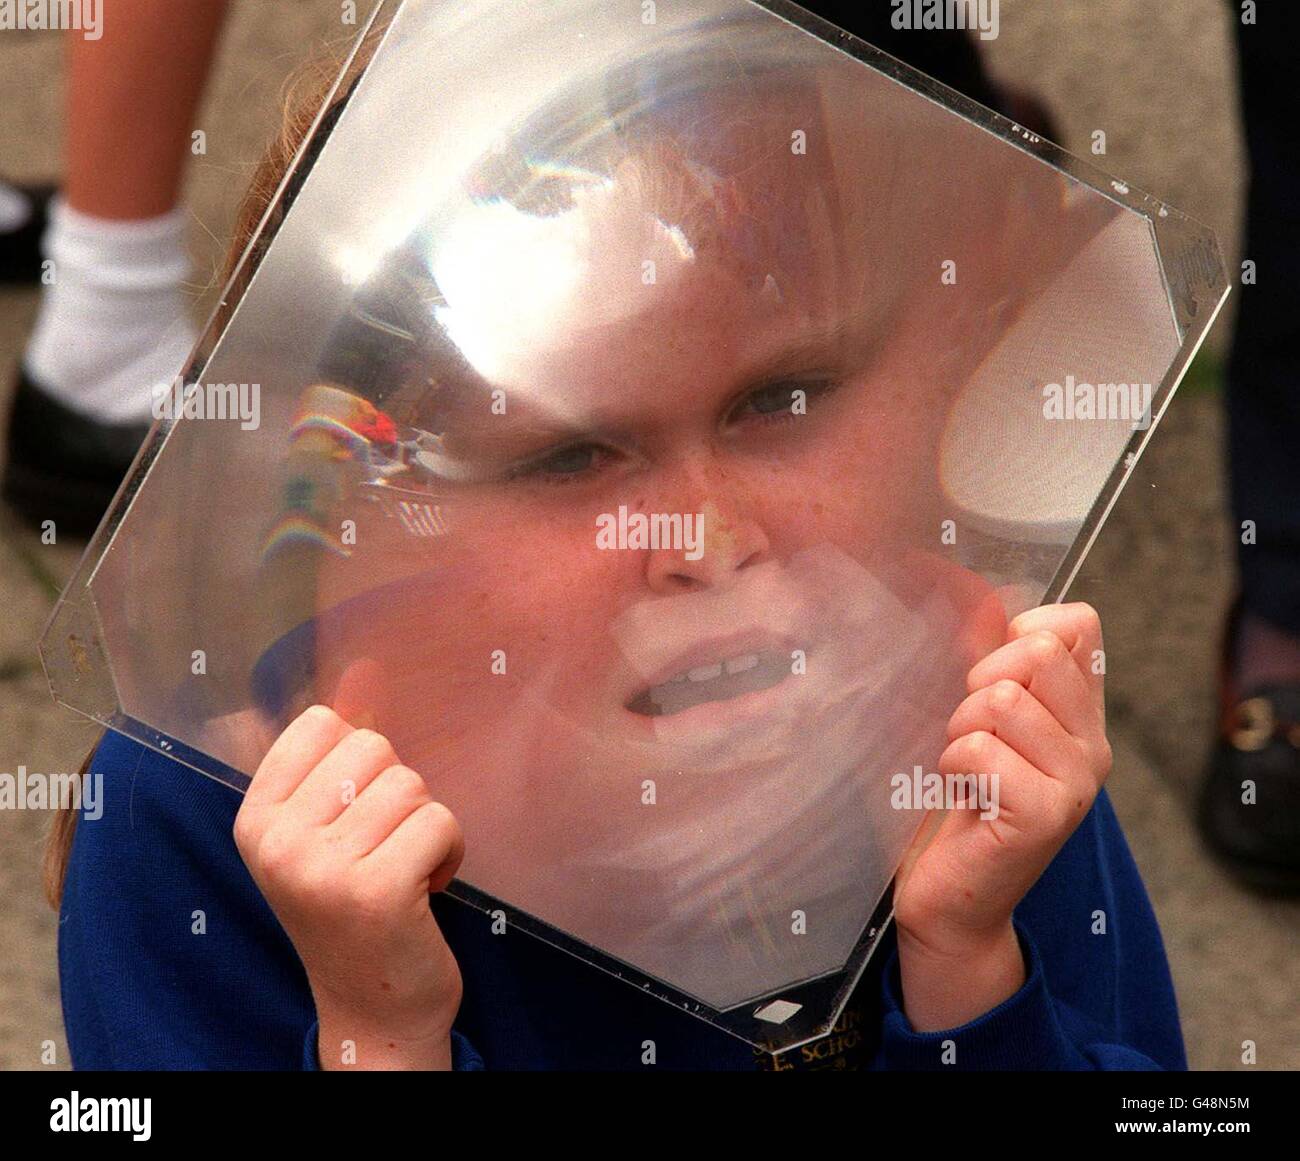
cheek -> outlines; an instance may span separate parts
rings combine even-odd
[[[831,542],[860,558],[871,547],[895,549],[930,527],[935,516],[934,460],[924,443],[925,433],[899,409],[848,409],[823,435],[785,456],[779,468],[767,473],[758,494],[763,495],[769,536],[779,556],[809,545]]]
[[[595,549],[595,516],[548,501],[544,512],[522,500],[502,507],[497,517],[466,528],[459,554],[468,574],[480,579],[470,590],[451,589],[439,595],[435,634],[439,641],[442,668],[455,674],[490,673],[488,660],[497,651],[504,655],[506,673],[492,675],[508,692],[539,678],[588,680],[595,660],[610,649],[608,627],[637,583],[637,554]]]

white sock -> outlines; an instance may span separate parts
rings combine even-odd
[[[197,336],[183,286],[191,267],[185,243],[187,215],[180,208],[160,217],[132,222],[102,219],[79,213],[57,196],[50,207],[50,225],[43,241],[43,253],[53,264],[54,282],[44,288],[39,315],[23,361],[30,378],[69,407],[109,423],[150,421],[154,385],[170,384],[180,372]]]
[[[22,191],[0,180],[0,233],[10,233],[23,227],[30,218],[32,210],[31,200]]]

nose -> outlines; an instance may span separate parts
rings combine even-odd
[[[681,509],[683,530],[690,533],[680,544],[649,549],[646,567],[646,581],[653,592],[668,595],[726,585],[743,569],[761,563],[771,556],[771,543],[755,513],[754,506],[715,483],[712,487],[691,490],[699,497],[694,506]]]

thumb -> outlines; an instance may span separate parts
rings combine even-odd
[[[936,838],[946,818],[946,812],[939,810],[930,810],[922,823],[905,853],[895,875],[895,900],[902,894],[906,884],[922,854]]]

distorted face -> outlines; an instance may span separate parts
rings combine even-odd
[[[799,820],[815,805],[819,843],[833,837],[835,818],[867,849],[874,795],[911,741],[932,728],[969,662],[953,645],[975,596],[932,551],[942,513],[934,484],[935,450],[953,372],[950,351],[933,343],[943,305],[913,277],[871,261],[880,246],[847,232],[827,159],[797,158],[759,167],[759,179],[703,182],[705,228],[683,229],[640,201],[655,183],[643,167],[589,186],[568,214],[518,223],[497,203],[462,228],[475,245],[447,246],[430,261],[447,304],[438,318],[481,384],[441,382],[434,400],[438,440],[422,452],[425,502],[436,506],[441,534],[420,545],[422,569],[379,592],[330,661],[350,708],[362,703],[405,761],[420,770],[467,828],[467,880],[574,930],[583,907],[564,894],[562,870],[646,871],[682,882],[752,874],[779,830],[813,850]],[[398,548],[399,525],[376,518],[357,532],[360,549],[327,604]],[[866,865],[845,877],[869,912],[868,884],[893,869]],[[746,226],[746,210],[762,202],[766,232]],[[818,875],[846,874],[823,858]]]

